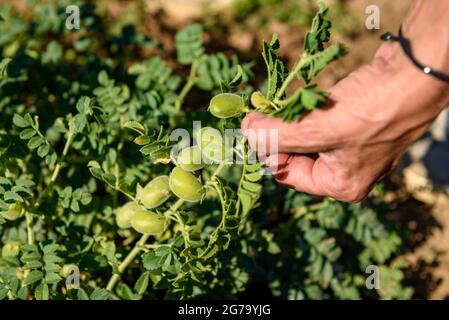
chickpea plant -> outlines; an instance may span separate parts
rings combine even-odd
[[[342,56],[345,50],[339,45],[329,45],[331,24],[324,6],[320,7],[305,38],[303,53],[289,72],[278,55],[280,43],[276,36],[264,43],[262,54],[267,70],[266,82],[258,90],[248,84],[254,68],[222,53],[208,53],[203,42],[203,27],[197,23],[180,30],[175,37],[177,62],[189,70],[185,81],[157,55],[142,60],[137,53],[143,48],[160,49],[157,41],[146,38],[128,26],[120,36],[112,36],[104,20],[90,4],[79,1],[82,11],[82,27],[69,42],[60,7],[70,2],[64,0],[57,4],[38,4],[32,8],[33,24],[22,18],[6,5],[1,6],[0,46],[3,59],[0,64],[0,217],[0,299],[145,299],[232,298],[251,293],[252,288],[262,285],[274,296],[293,299],[316,298],[356,299],[363,297],[402,298],[411,296],[411,290],[402,286],[401,263],[393,259],[402,241],[393,227],[379,218],[377,213],[384,209],[379,199],[373,197],[368,206],[343,204],[329,199],[319,199],[280,188],[270,177],[262,175],[263,164],[258,162],[243,135],[234,136],[229,145],[224,137],[228,130],[238,129],[246,112],[258,111],[289,121],[297,121],[305,112],[325,106],[327,95],[311,82],[326,65]],[[369,292],[364,285],[363,271],[369,264],[377,264],[391,280],[380,292]],[[70,270],[78,270],[80,287],[69,286]],[[180,129],[189,133],[188,143],[174,139],[172,134]],[[305,85],[290,92],[290,85],[295,78],[301,78]],[[201,128],[193,128],[194,121],[201,121]]]

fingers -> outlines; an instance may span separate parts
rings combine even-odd
[[[294,155],[282,153],[280,154],[274,154],[267,157],[264,162],[265,166],[265,170],[266,168],[271,174],[275,175],[280,171],[284,170],[287,165],[288,165],[290,158]]]
[[[278,171],[273,174],[276,180],[280,183],[301,192],[305,192],[313,195],[322,196],[327,196],[328,192],[316,180],[317,175],[321,174],[327,176],[332,174],[322,164],[320,159],[316,160],[306,155],[293,155],[288,158],[288,160],[281,165]]]
[[[281,184],[299,191],[318,196],[325,196],[333,198],[337,200],[354,203],[359,202],[365,198],[371,188],[369,179],[364,179],[364,175],[354,175],[349,173],[347,169],[338,165],[336,166],[328,162],[324,159],[320,157],[316,158],[306,155],[293,155],[281,154],[278,158],[276,171],[272,171],[273,166],[271,162],[271,156],[267,159],[268,163],[267,167],[272,173],[275,179]]]
[[[334,129],[334,122],[331,118],[327,116],[325,111],[321,109],[321,112],[315,111],[307,115],[299,121],[291,122],[285,122],[278,118],[270,117],[264,114],[256,112],[251,113],[246,116],[242,123],[242,131],[248,139],[251,147],[261,155],[281,153],[316,153],[323,152],[332,148],[338,143],[337,134]]]
[[[359,69],[327,90],[329,94],[328,107],[324,109],[316,109],[302,116],[298,121],[286,122],[279,118],[271,117],[263,113],[253,112],[248,114],[242,123],[242,130],[253,147],[269,149],[277,148],[278,153],[297,153],[301,154],[318,153],[329,151],[358,140],[360,135],[367,135],[377,127],[369,128],[372,123],[376,124],[383,118],[378,118],[384,114],[383,109],[378,107],[379,94],[370,89],[372,83],[378,79],[377,67],[368,65]],[[270,142],[270,135],[274,135],[269,131],[274,131],[278,139],[274,142]],[[372,105],[366,105],[367,95],[371,95]],[[277,145],[272,147],[269,143]]]

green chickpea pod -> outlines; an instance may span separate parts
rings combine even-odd
[[[144,210],[140,210],[133,215],[131,219],[131,224],[134,229],[138,232],[144,234],[156,235],[162,233],[166,229],[167,219],[163,216],[157,214],[153,212]]]
[[[131,201],[116,210],[116,223],[119,228],[125,229],[131,227],[131,218],[137,211],[145,209],[137,203],[133,201]]]
[[[201,200],[205,194],[205,190],[203,186],[200,182],[197,177],[190,172],[185,170],[180,167],[175,167],[170,174],[170,178],[169,182],[171,191],[178,197],[188,202],[197,202]]]
[[[244,99],[240,96],[235,94],[229,93],[223,93],[215,96],[210,100],[209,110],[211,114],[218,118],[222,118],[222,119],[234,117],[240,114],[244,111],[245,107]]]
[[[183,169],[191,172],[199,170],[203,168],[204,164],[202,160],[202,156],[201,149],[197,146],[192,146],[183,149],[180,151],[177,157],[177,165]]]
[[[211,127],[205,127],[197,132],[197,139],[199,147],[202,153],[203,159],[207,164],[214,163],[220,163],[228,159],[232,159],[232,148],[227,148],[224,140],[219,130]]]
[[[146,208],[151,209],[158,207],[164,203],[169,198],[171,193],[169,186],[169,177],[165,175],[159,176],[150,181],[143,189],[139,189],[137,193],[136,197]]]

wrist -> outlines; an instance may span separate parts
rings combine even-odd
[[[416,0],[409,15],[402,24],[403,36],[409,40],[415,57],[424,64],[434,69],[444,73],[449,74],[449,28],[446,27],[449,20],[449,2],[438,0]]]
[[[427,100],[427,111],[431,114],[433,112],[437,115],[445,108],[449,105],[449,83],[442,80],[430,74],[427,74],[413,63],[411,59],[406,53],[399,42],[384,44],[379,50],[378,55],[389,62],[387,64],[387,69],[390,74],[395,75],[394,80],[401,84],[400,91],[402,96],[410,98],[415,97],[423,102]],[[419,36],[410,38],[403,34],[404,38],[408,40],[411,46],[420,50],[413,50],[413,57],[425,66],[429,66],[432,69],[449,75],[449,55],[444,52],[449,49],[449,47],[441,46],[443,54],[441,56],[436,50],[428,49],[433,47],[429,44],[424,50],[426,41],[421,40]],[[418,57],[419,52],[424,59],[432,60],[434,63],[428,63],[424,60]],[[415,101],[411,99],[410,102]]]
[[[400,44],[396,42],[389,42],[383,44],[378,51],[375,58],[380,69],[379,73],[383,74],[385,77],[390,98],[385,102],[389,107],[387,112],[392,120],[399,121],[408,126],[416,126],[420,123],[431,123],[445,107],[449,106],[449,84],[424,73],[413,64],[404,52]]]
[[[420,107],[432,117],[436,117],[443,110],[449,105],[449,83],[442,81],[431,75],[424,73],[424,71],[415,66],[399,45],[398,52],[396,57],[399,68],[398,73],[398,80],[402,85],[402,91],[407,99],[407,105],[418,103],[416,104]],[[431,64],[425,64],[438,71],[443,70],[444,69],[438,69]]]
[[[401,27],[404,38],[408,40],[414,57],[420,63],[444,74],[449,76],[449,29],[445,27],[449,18],[449,5],[447,2],[438,0],[415,0],[408,16],[403,22]],[[417,68],[407,56],[399,44],[394,44],[391,49],[394,53],[392,59],[398,68],[398,72],[405,83],[407,83],[407,89],[412,89],[416,91],[415,94],[428,101],[428,106],[429,110],[435,110],[437,114],[443,110],[449,103],[449,83],[445,82],[425,73]]]

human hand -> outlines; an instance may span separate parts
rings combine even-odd
[[[372,63],[359,69],[330,89],[329,108],[312,111],[297,122],[286,123],[277,118],[272,118],[260,113],[251,113],[243,120],[242,129],[246,133],[251,147],[259,151],[270,143],[268,135],[249,135],[250,130],[269,132],[270,129],[278,129],[278,154],[259,154],[265,161],[266,166],[278,181],[299,191],[321,196],[327,196],[347,202],[358,202],[368,194],[374,184],[387,172],[396,165],[408,146],[421,136],[449,101],[449,91],[446,85],[418,71],[404,56],[397,44],[385,44],[379,50]]]

